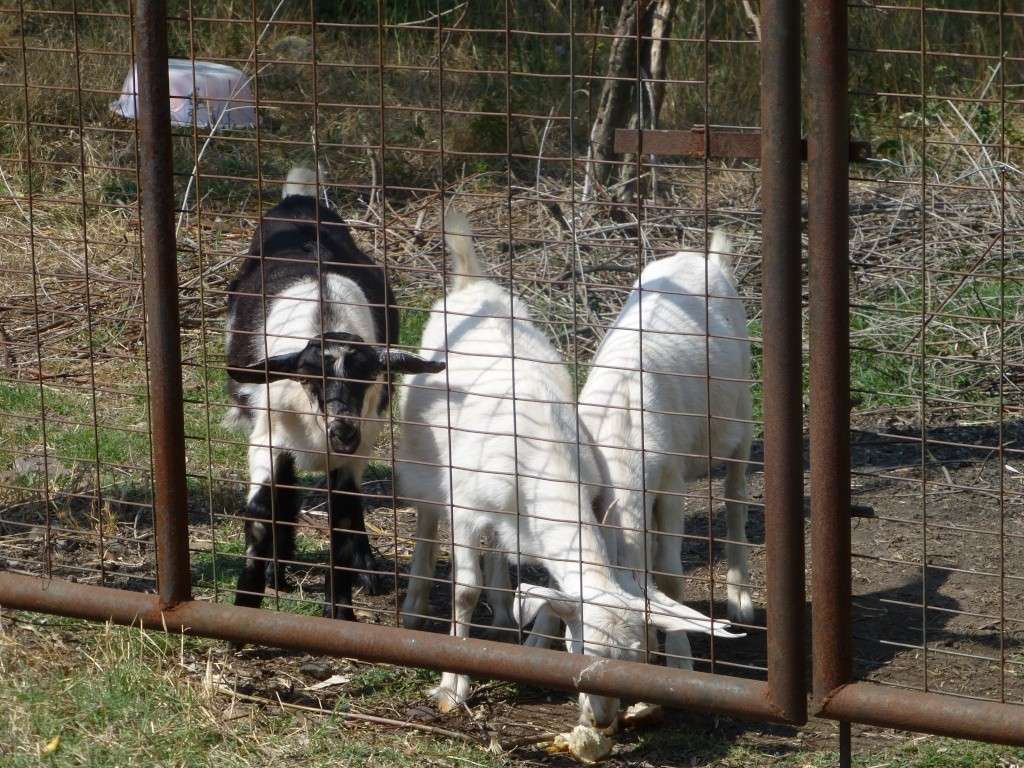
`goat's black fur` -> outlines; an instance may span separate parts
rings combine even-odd
[[[263,381],[262,369],[265,308],[275,297],[296,283],[332,273],[344,276],[358,285],[372,314],[377,338],[364,340],[370,344],[396,343],[399,335],[399,315],[383,268],[360,251],[339,215],[309,196],[294,195],[287,197],[266,214],[252,239],[247,260],[229,286],[227,362],[230,368],[249,368]],[[247,505],[245,531],[247,558],[238,582],[235,605],[259,607],[267,582],[285,589],[285,562],[295,560],[295,527],[301,503],[292,453],[279,452],[274,461],[274,487],[264,484]],[[356,478],[348,467],[331,472],[329,499],[330,541],[334,569],[327,581],[327,615],[354,620],[351,589],[357,577],[372,590],[374,579],[365,572],[373,571],[374,563],[364,523],[363,504]],[[229,377],[228,390],[234,404],[245,414],[247,403],[241,387],[243,381],[253,382],[252,374]],[[377,414],[386,414],[393,384],[387,383]],[[275,544],[278,567],[275,574],[273,555]],[[325,329],[324,338],[341,329]]]
[[[355,620],[352,604],[352,588],[354,579],[358,578],[365,588],[373,590],[376,580],[372,573],[375,565],[365,528],[362,496],[353,476],[345,467],[331,472],[328,502],[331,550],[333,570],[326,586],[328,599],[324,611],[324,616]]]
[[[265,355],[259,344],[253,342],[262,336],[265,304],[297,282],[317,275],[340,274],[356,283],[366,297],[377,332],[377,338],[366,342],[397,344],[399,333],[399,315],[384,269],[359,249],[344,223],[336,213],[310,196],[292,195],[284,199],[266,214],[253,236],[245,262],[228,287],[228,306],[230,338],[227,351],[228,364],[234,368],[247,368],[261,361]],[[236,381],[229,377],[228,388],[233,401],[244,407],[244,399]],[[390,396],[381,400],[380,413],[386,412]]]
[[[273,491],[270,485],[263,485],[249,503],[246,512],[245,532],[246,560],[238,580],[235,604],[248,607],[260,607],[267,582],[279,589],[286,588],[284,576],[287,562],[295,559],[295,528],[301,501],[301,493],[296,487],[297,481],[293,455],[281,452],[275,459]],[[275,548],[277,561],[276,573],[274,557]]]

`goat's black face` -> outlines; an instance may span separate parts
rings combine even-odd
[[[369,344],[357,335],[343,332],[328,332],[320,339],[310,340],[304,349],[297,352],[274,356],[241,371],[231,371],[230,376],[243,383],[260,383],[288,378],[299,381],[324,420],[330,452],[338,454],[350,454],[357,451],[362,440],[362,423],[365,418],[376,416],[365,412],[368,406],[367,397],[371,388],[382,384],[387,374],[437,372],[445,369],[444,362],[428,361],[409,353]]]
[[[361,426],[363,418],[377,414],[367,414],[367,396],[371,387],[377,385],[381,372],[379,360],[375,347],[368,346],[357,336],[345,339],[327,338],[322,346],[318,343],[311,343],[305,351],[305,356],[311,358],[300,372],[309,375],[302,380],[302,385],[324,419],[329,446],[332,453],[348,454],[356,452],[362,440]]]

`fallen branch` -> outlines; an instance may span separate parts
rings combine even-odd
[[[460,732],[410,721],[403,721],[371,715],[342,711],[329,710],[324,708],[286,702],[280,699],[274,700],[258,696],[240,693],[222,685],[215,688],[217,692],[241,700],[250,702],[325,715],[336,715],[348,720],[369,722],[420,731],[472,743],[478,743],[477,739]]]
[[[609,262],[605,262],[596,265],[578,266],[576,270],[577,274],[581,277],[585,275],[600,272],[608,272],[629,273],[636,274],[637,270],[636,266],[626,266]],[[562,282],[570,280],[574,274],[571,268],[558,277],[557,282]]]

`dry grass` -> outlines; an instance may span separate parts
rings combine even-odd
[[[376,60],[377,30],[325,26],[317,39],[324,102],[371,105],[313,110],[276,102],[309,100],[311,47],[301,22],[305,9],[277,3],[262,10],[259,23],[171,22],[174,52],[233,58],[259,75],[260,98],[268,103],[258,154],[250,132],[217,132],[211,139],[176,130],[176,187],[180,199],[192,178],[194,154],[206,148],[178,234],[188,464],[195,513],[213,524],[237,507],[244,465],[244,439],[220,429],[225,399],[222,344],[226,285],[244,251],[259,209],[273,200],[288,165],[306,157],[314,124],[333,198],[366,249],[388,264],[403,312],[402,342],[415,347],[430,304],[442,291],[439,181],[450,201],[471,213],[485,261],[501,280],[512,280],[582,381],[587,363],[640,267],[663,252],[703,247],[706,227],[724,226],[733,236],[759,372],[760,300],[760,193],[757,167],[735,162],[662,162],[644,171],[648,195],[642,206],[623,208],[581,202],[582,168],[559,159],[569,154],[568,101],[550,109],[551,94],[527,76],[511,80],[515,110],[540,116],[508,123],[501,115],[463,115],[461,109],[504,110],[502,78],[464,76],[454,70],[504,66],[504,37],[446,32],[440,47],[432,30],[409,25],[386,32],[386,62],[403,67],[378,84],[375,71],[345,67]],[[54,85],[82,79],[85,95],[30,88],[28,111],[33,124],[71,125],[70,131],[33,126],[32,172],[21,162],[4,163],[0,185],[0,241],[8,289],[0,298],[2,483],[1,502],[18,509],[26,553],[36,546],[31,527],[49,510],[87,547],[104,535],[138,553],[140,511],[149,502],[145,363],[133,125],[110,117],[107,106],[128,64],[121,56],[28,56],[32,83]],[[1024,357],[1020,218],[1013,153],[996,145],[1017,135],[1013,114],[994,121],[991,105],[935,101],[927,109],[894,114],[895,103],[872,102],[871,120],[860,124],[877,146],[878,160],[856,169],[851,220],[853,385],[860,421],[912,423],[987,422],[1016,417]],[[757,118],[748,65],[756,59],[755,46],[721,45],[716,76],[748,85],[716,84],[712,93],[731,93],[737,123]],[[519,72],[565,72],[564,55],[523,34],[510,54]],[[77,32],[87,50],[126,47],[128,19],[82,18]],[[30,14],[27,38],[32,45],[67,46],[74,30],[67,16]],[[424,106],[422,111],[390,109],[385,113],[386,142],[413,150],[369,154],[364,147],[380,141],[376,104],[382,87],[386,104]],[[749,20],[717,7],[710,22],[723,39],[750,40]],[[670,92],[662,124],[686,124],[695,97],[683,86]],[[965,96],[991,99],[999,83],[995,71],[958,82]],[[22,126],[0,125],[3,151],[24,161],[29,149]],[[600,69],[601,41],[581,36],[576,70]],[[693,76],[695,44],[679,42],[672,76]],[[558,29],[566,20],[555,6],[516,21]],[[444,137],[436,115],[438,61],[446,67]],[[459,7],[445,23],[481,26],[482,10]],[[6,88],[0,98],[7,115],[22,116],[22,92]],[[611,23],[596,4],[576,22],[589,30]],[[2,63],[15,82],[21,75],[20,51],[4,49]],[[687,16],[675,29],[680,37],[700,37],[699,20]],[[855,75],[869,87],[886,88],[884,69]],[[421,19],[412,3],[392,8],[397,22]],[[951,45],[955,31],[939,14],[935,33]],[[575,104],[577,123],[585,125],[586,103]],[[504,155],[506,137],[515,143],[512,163]],[[909,46],[908,27],[890,32]],[[595,65],[583,40],[597,45]],[[238,537],[230,523],[220,539]],[[931,141],[924,159],[918,138]],[[443,169],[434,151],[447,151]]]
[[[361,766],[470,765],[488,767],[564,766],[569,763],[531,743],[547,727],[564,727],[544,718],[545,709],[537,709],[532,723],[518,722],[514,733],[533,734],[509,739],[505,714],[524,692],[507,685],[497,686],[474,702],[475,718],[452,716],[439,722],[424,705],[430,675],[384,666],[252,652],[231,656],[215,643],[24,613],[5,613],[0,621],[0,758],[5,766],[105,766],[145,765],[157,768],[213,764],[238,767],[290,764],[301,766]],[[670,715],[671,722],[658,729],[621,733],[608,764],[612,768],[641,765],[735,768],[817,768],[835,764],[833,726],[815,722],[803,730],[759,728],[728,720]],[[939,768],[982,765],[1010,765],[1024,758],[1020,750],[873,730],[857,731],[855,765],[882,768]],[[453,737],[414,728],[455,729]],[[357,720],[351,716],[384,719],[392,723]],[[487,745],[506,743],[503,751]],[[398,724],[412,719],[415,728]]]
[[[237,695],[213,670],[212,654],[221,655],[213,644],[127,629],[20,614],[0,620],[1,721],[0,756],[8,767],[38,765],[41,759],[52,765],[115,766],[119,765],[178,766],[209,764],[244,767],[288,763],[307,766],[365,765],[371,766],[444,765],[450,760],[466,760],[485,767],[505,764],[476,746],[404,729],[398,731],[363,725],[329,710],[319,717],[269,701],[260,707]],[[338,701],[340,713],[353,705]]]
[[[757,168],[740,162],[660,162],[644,176],[650,193],[642,206],[620,210],[579,202],[583,170],[561,158],[580,155],[592,101],[588,73],[599,72],[607,40],[580,36],[572,52],[577,90],[570,103],[567,80],[457,72],[505,68],[504,35],[430,30],[433,3],[387,2],[392,22],[428,21],[387,31],[382,42],[390,73],[377,80],[377,21],[362,5],[343,21],[369,24],[363,29],[323,26],[316,39],[321,110],[301,104],[312,99],[306,2],[292,4],[260,3],[260,22],[196,22],[191,32],[180,6],[172,23],[172,53],[230,59],[257,75],[265,122],[257,132],[175,133],[175,189],[182,200],[198,150],[207,146],[179,230],[179,273],[193,530],[204,591],[232,587],[210,550],[237,556],[237,512],[245,447],[218,426],[225,397],[221,365],[224,292],[261,208],[271,204],[290,164],[312,159],[313,128],[334,200],[366,249],[388,263],[403,310],[403,344],[416,345],[429,305],[441,292],[440,189],[475,221],[485,262],[501,280],[511,279],[582,380],[586,364],[640,267],[666,250],[703,247],[706,227],[723,226],[733,235],[755,349],[760,332],[760,192]],[[152,583],[145,364],[133,125],[110,117],[108,105],[128,68],[127,56],[28,53],[29,103],[20,88],[0,88],[0,312],[0,525],[6,562],[41,571],[40,521],[48,515],[61,529],[48,548],[54,569],[95,581],[101,557],[122,586],[147,589]],[[854,418],[861,425],[989,424],[1020,418],[1024,375],[1024,212],[1019,201],[1021,125],[1014,108],[998,109],[999,71],[983,59],[954,60],[929,70],[929,88],[977,103],[864,96],[860,93],[920,91],[914,55],[854,55],[854,134],[874,143],[875,161],[856,168],[852,186],[851,249]],[[204,672],[186,668],[210,646],[189,643],[189,663],[161,638],[65,625],[56,633],[19,624],[3,636],[2,671],[29,670],[0,689],[9,706],[15,765],[36,761],[46,739],[67,728],[57,761],[146,759],[151,764],[175,764],[170,742],[143,731],[163,728],[197,745],[194,757],[247,766],[288,759],[379,764],[442,761],[436,744],[362,733],[336,744],[341,724],[245,706],[237,724],[201,689]],[[693,83],[670,88],[660,126],[680,128],[705,121],[749,125],[758,123],[757,53],[751,25],[737,2],[710,7],[712,36],[737,42],[714,46],[710,106]],[[857,7],[851,20],[855,47],[915,49],[919,34],[912,12]],[[710,765],[758,765],[776,761],[755,747],[723,743],[713,734],[644,736],[643,744],[668,755],[688,750]],[[991,19],[930,14],[930,50],[992,54]],[[995,765],[996,752],[932,742],[871,757],[881,766]],[[516,72],[566,74],[569,53],[550,38],[515,35],[508,55]],[[703,77],[702,20],[694,13],[677,23],[669,76],[690,81]],[[128,50],[128,20],[80,17],[78,35],[86,50]],[[32,45],[67,48],[75,30],[68,16],[30,13],[25,33]],[[17,83],[24,78],[16,16],[0,12],[0,80]],[[512,3],[519,29],[567,29],[565,3]],[[129,738],[124,745],[108,730],[90,746],[88,715],[110,691],[126,691],[114,712]],[[446,25],[495,27],[493,7],[453,3]],[[596,2],[577,4],[577,29],[608,29],[616,9]],[[149,688],[166,709],[148,724],[131,714],[145,707]],[[83,697],[58,710],[66,674],[85,687]],[[444,66],[444,130],[435,108],[440,100],[439,62]],[[794,756],[794,764],[825,764],[832,755]],[[81,78],[84,95],[39,87],[68,85]],[[515,111],[530,117],[504,118],[506,87]],[[491,758],[471,750],[457,756],[486,765]],[[111,676],[122,660],[136,682]],[[123,4],[101,0],[94,8],[124,11]],[[84,670],[104,672],[90,688]],[[22,120],[26,110],[32,125],[30,146]],[[1012,30],[1006,48],[1021,49]],[[387,105],[381,135],[380,94]]]
[[[567,98],[551,108],[554,79],[468,75],[459,70],[504,68],[504,36],[449,30],[438,40],[425,3],[387,4],[395,26],[380,38],[369,6],[340,21],[369,24],[364,28],[325,25],[316,35],[321,110],[308,108],[313,54],[304,4],[265,4],[258,22],[188,21],[181,7],[171,24],[173,53],[228,58],[255,73],[266,120],[259,132],[174,133],[178,198],[193,179],[193,157],[206,149],[179,230],[179,271],[190,473],[206,501],[236,496],[245,446],[218,427],[225,399],[221,365],[224,293],[260,209],[278,194],[274,181],[310,151],[312,125],[335,203],[352,223],[359,241],[388,264],[404,313],[403,343],[415,345],[430,302],[441,294],[440,181],[449,199],[470,212],[479,229],[481,251],[494,274],[513,281],[582,380],[585,366],[640,266],[663,252],[703,245],[706,227],[725,226],[739,250],[738,274],[756,344],[759,336],[759,183],[756,168],[738,162],[660,164],[645,171],[649,195],[642,207],[621,209],[579,201],[583,170],[566,162],[571,137],[586,127],[591,83],[582,73],[600,71],[605,39],[580,35],[572,59],[579,78],[572,126]],[[28,52],[23,63],[14,13],[3,13],[2,68],[11,83],[28,75],[32,88],[0,90],[3,114],[32,121],[32,143],[17,121],[0,125],[0,151],[7,157],[0,180],[0,235],[6,291],[0,298],[6,484],[69,496],[147,497],[148,434],[133,124],[110,117],[108,105],[128,65],[126,56]],[[1017,120],[988,104],[932,100],[926,108],[858,97],[855,119],[877,146],[878,161],[856,170],[852,224],[854,374],[859,419],[993,421],[1001,397],[1013,418],[1024,364],[1021,267],[1015,155],[998,144],[1017,140]],[[739,41],[715,46],[714,112],[734,122],[756,122],[755,52],[750,21],[738,5],[709,10],[715,39]],[[128,19],[121,4],[103,1],[93,9],[121,12],[117,18],[28,13],[25,30],[29,47],[69,48],[76,31],[83,50],[128,51]],[[928,29],[934,49],[967,52],[991,49],[982,17],[951,23],[949,14],[935,13]],[[566,54],[547,38],[513,35],[509,56],[515,72],[566,73]],[[878,47],[880,13],[894,45],[911,46],[914,29],[908,13],[858,9],[853,18],[857,47]],[[678,20],[671,75],[682,80],[700,75],[702,18],[686,13]],[[964,97],[992,100],[1002,82],[991,65],[974,63],[942,75]],[[516,29],[566,29],[566,9],[543,3],[514,6]],[[662,125],[694,122],[701,99],[688,84],[669,89]],[[443,19],[454,28],[494,26],[493,10],[457,5]],[[860,92],[897,88],[892,67],[854,68]],[[596,2],[574,16],[581,32],[603,29],[613,22]],[[383,140],[402,151],[366,152],[382,139],[376,102],[423,109],[387,109]],[[391,70],[383,83],[363,64],[375,61],[378,43]],[[445,131],[439,123],[439,64],[445,68]],[[507,85],[516,111],[537,119],[501,117]],[[43,488],[42,463],[53,461],[53,487]],[[45,406],[50,421],[45,441],[38,416]],[[57,87],[81,81],[82,97]],[[19,503],[28,493],[7,491],[4,500]],[[932,142],[923,158],[919,138]]]

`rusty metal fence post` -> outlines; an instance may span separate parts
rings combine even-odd
[[[160,607],[166,610],[190,598],[190,592],[182,373],[181,364],[176,243],[173,215],[174,203],[169,90],[166,4],[157,0],[138,0],[135,17],[140,194],[140,213],[142,232],[147,345],[149,366],[149,395],[152,443],[155,533]]]
[[[802,390],[800,187],[801,174],[800,93],[800,3],[795,0],[763,0],[761,7],[764,32],[761,47],[762,96],[761,100],[763,336],[764,340],[765,496],[768,603],[768,674],[771,703],[788,720],[801,723],[807,718],[804,673],[804,613],[805,591],[803,496],[802,399],[794,394]]]
[[[810,419],[813,592],[813,695],[818,706],[829,693],[850,680],[850,641],[849,422],[848,186],[847,53],[846,0],[812,0],[807,8],[807,74],[810,105],[808,152],[808,218],[810,289]]]

